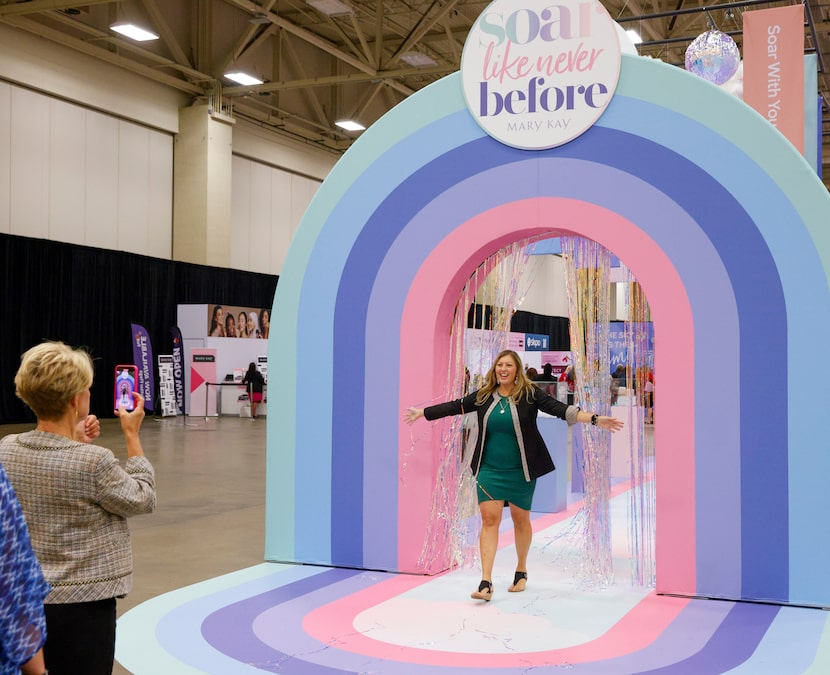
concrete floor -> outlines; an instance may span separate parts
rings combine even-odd
[[[265,420],[234,417],[155,419],[147,415],[141,430],[142,445],[156,472],[158,503],[155,513],[130,519],[134,565],[133,591],[118,602],[119,616],[136,605],[163,593],[261,563],[264,549],[265,479]],[[111,449],[122,462],[126,460],[126,448],[117,419],[102,420],[102,432],[98,444]],[[31,429],[32,425],[0,425],[0,436]],[[130,672],[116,663],[114,675],[124,675]]]

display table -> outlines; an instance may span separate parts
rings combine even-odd
[[[611,416],[623,422],[626,426],[623,430],[611,434],[609,477],[611,480],[620,479],[629,479],[631,475],[631,424],[636,429],[645,412],[642,407],[617,404],[611,408]],[[584,493],[584,444],[583,431],[584,425],[575,425],[573,430],[572,445],[573,456],[571,490],[575,493]]]
[[[228,415],[239,416],[241,404],[248,401],[239,401],[239,397],[247,391],[246,386],[236,381],[222,381],[224,382],[212,383],[206,382],[206,409],[211,409],[207,407],[207,400],[211,387],[217,388],[214,392],[214,396],[218,397],[218,403],[216,407],[216,415]],[[266,396],[267,390],[267,384],[264,389],[263,401],[258,405],[257,416],[263,416],[267,414]]]

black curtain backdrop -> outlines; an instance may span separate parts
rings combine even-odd
[[[113,417],[112,404],[113,370],[117,364],[133,362],[130,323],[142,324],[150,334],[155,362],[157,354],[170,354],[172,350],[170,328],[176,324],[177,304],[220,304],[271,308],[278,276],[170,261],[127,253],[8,235],[0,235],[0,259],[2,263],[2,314],[6,323],[0,331],[0,424],[34,421],[34,416],[15,395],[13,380],[23,352],[44,340],[59,340],[73,346],[85,346],[93,356],[95,367],[91,412],[102,418]]]
[[[518,310],[511,319],[511,332],[539,334],[549,336],[549,351],[570,351],[569,319],[565,317],[557,317],[542,315]]]
[[[555,317],[517,310],[511,318],[510,332],[539,334],[549,336],[549,351],[570,351],[569,319],[565,317]],[[472,306],[468,312],[468,318],[467,327],[492,330],[492,317],[493,311],[491,306],[477,304]]]

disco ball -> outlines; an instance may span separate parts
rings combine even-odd
[[[686,70],[708,81],[721,85],[732,77],[737,70],[740,60],[740,53],[733,39],[728,35],[717,30],[709,30],[696,38],[688,47],[685,54],[685,64]]]

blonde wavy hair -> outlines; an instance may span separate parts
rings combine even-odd
[[[21,363],[14,380],[17,396],[25,402],[39,419],[54,421],[60,419],[65,413],[73,396],[88,389],[92,384],[94,372],[92,360],[89,354],[83,349],[74,349],[61,342],[44,342],[26,351],[21,358]]]
[[[518,403],[524,395],[528,402],[533,398],[536,386],[526,375],[524,371],[522,362],[518,354],[512,350],[503,350],[496,357],[486,375],[484,384],[479,390],[476,396],[476,405],[482,405],[487,398],[493,394],[498,388],[499,384],[495,372],[496,365],[503,357],[509,357],[515,364],[517,373],[515,387],[510,397],[514,403]]]

